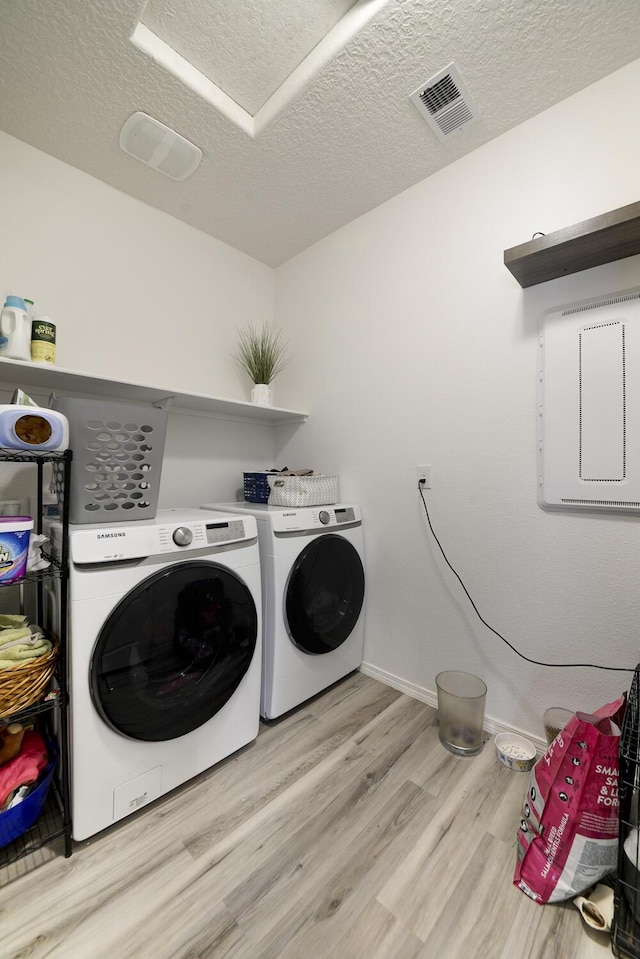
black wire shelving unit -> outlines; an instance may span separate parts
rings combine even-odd
[[[618,860],[614,897],[614,919],[612,929],[612,950],[614,955],[628,959],[640,959],[640,836],[638,810],[640,791],[640,663],[635,669],[626,707],[620,740],[620,772],[619,787],[620,809]]]
[[[35,823],[11,842],[0,848],[0,887],[6,880],[7,874],[4,869],[46,847],[60,843],[67,858],[72,852],[68,748],[67,632],[68,590],[68,537],[70,476],[72,456],[71,449],[61,452],[21,450],[0,447],[0,463],[35,463],[37,468],[37,507],[34,532],[43,533],[43,488],[44,464],[53,463],[60,489],[61,517],[63,528],[62,547],[59,555],[44,554],[51,564],[47,569],[30,572],[21,581],[0,587],[4,590],[19,589],[22,596],[26,590],[33,590],[38,617],[41,618],[44,608],[44,585],[54,579],[60,579],[60,649],[55,672],[55,683],[47,694],[26,708],[12,714],[2,716],[2,725],[35,718],[49,743],[57,740],[58,762],[43,809]]]

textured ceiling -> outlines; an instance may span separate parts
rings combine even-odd
[[[274,267],[351,220],[493,138],[640,56],[640,3],[636,0],[359,0],[355,5],[346,0],[152,0],[144,7],[139,0],[0,0],[0,129]],[[298,79],[253,137],[132,44],[130,38],[139,20],[160,34],[251,115],[278,97],[292,70]],[[197,144],[205,154],[193,177],[176,183],[125,154],[117,146],[124,119],[140,109]],[[418,86],[453,60],[481,114],[481,119],[440,143],[407,98]],[[349,38],[324,46],[320,37],[354,14],[361,16],[361,28]],[[300,61],[316,43],[313,69],[300,72]]]
[[[248,3],[237,0],[183,0],[178,4],[173,0],[148,0],[140,21],[219,87],[250,115],[255,115],[265,102],[355,4],[355,0],[300,0],[276,3],[272,0],[252,0]]]

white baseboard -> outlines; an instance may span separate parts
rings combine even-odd
[[[405,680],[368,663],[363,662],[360,667],[361,672],[381,682],[437,709],[437,693],[411,682]],[[493,735],[505,732],[515,733],[529,739],[536,747],[537,755],[543,755],[547,748],[546,741],[516,727],[502,723],[485,714],[484,727],[486,731]]]

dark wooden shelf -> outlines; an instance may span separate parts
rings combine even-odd
[[[640,254],[640,201],[535,239],[504,251],[504,263],[523,288],[634,255]]]

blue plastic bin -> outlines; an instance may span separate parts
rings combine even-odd
[[[49,747],[51,757],[47,765],[43,770],[38,785],[22,802],[12,808],[0,813],[0,849],[16,839],[34,825],[41,814],[45,804],[59,755],[52,755],[52,749]]]

